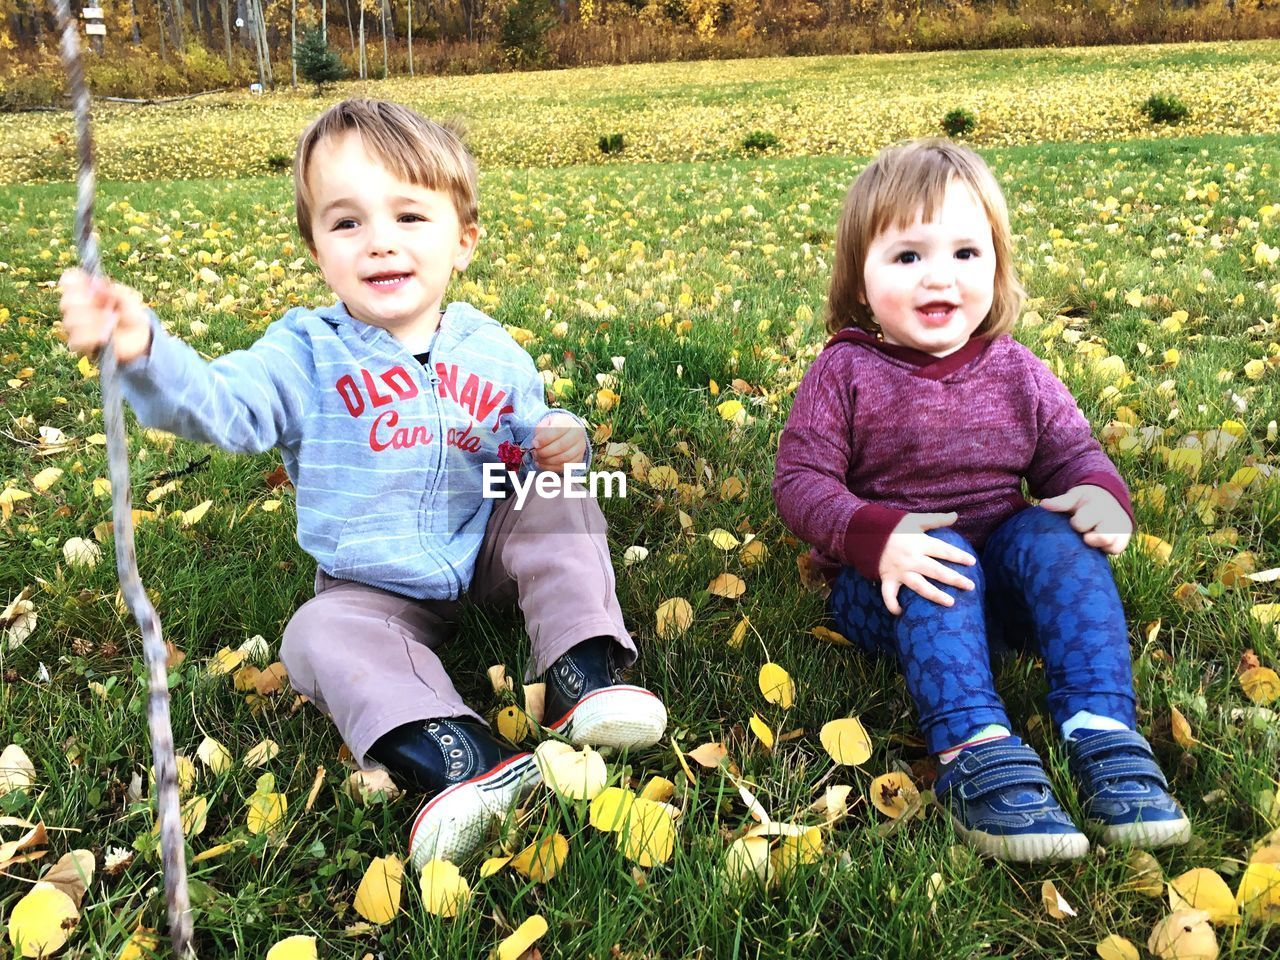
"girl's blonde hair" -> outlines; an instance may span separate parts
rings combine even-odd
[[[970,149],[941,138],[927,138],[885,148],[859,175],[848,190],[837,231],[835,255],[826,309],[826,328],[833,334],[852,325],[874,333],[879,329],[865,300],[864,272],[867,252],[874,239],[887,228],[906,229],[920,216],[928,223],[942,207],[947,186],[954,180],[969,187],[984,209],[991,228],[996,264],[992,307],[974,335],[995,337],[1012,329],[1026,296],[1014,269],[1011,232],[1005,199],[996,179],[982,158]]]

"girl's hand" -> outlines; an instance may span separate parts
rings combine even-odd
[[[897,600],[899,587],[906,586],[924,598],[945,606],[953,605],[954,599],[936,587],[931,580],[966,590],[974,590],[974,582],[938,561],[943,560],[968,566],[975,565],[976,559],[953,545],[928,535],[925,531],[952,525],[958,516],[955,512],[943,514],[908,513],[889,536],[879,564],[882,598],[888,610],[896,616],[903,612]]]
[[[1117,555],[1123,552],[1131,539],[1133,524],[1129,516],[1114,497],[1102,487],[1084,484],[1072,488],[1062,495],[1041,501],[1040,505],[1051,511],[1069,514],[1072,528],[1082,534],[1085,543],[1108,554]]]
[[[82,269],[70,269],[63,274],[59,283],[60,289],[61,333],[71,351],[81,355],[95,355],[109,340],[113,340],[117,362],[125,364],[148,352],[151,340],[150,319],[140,294],[126,286],[114,283],[103,277],[92,277]]]
[[[565,464],[583,464],[587,443],[586,433],[580,422],[567,414],[557,413],[544,417],[534,429],[533,460],[540,470],[561,471]]]

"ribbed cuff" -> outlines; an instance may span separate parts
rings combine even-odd
[[[861,575],[872,581],[879,581],[879,562],[889,536],[905,516],[907,512],[869,503],[857,509],[851,518],[844,537],[842,561],[851,566]]]

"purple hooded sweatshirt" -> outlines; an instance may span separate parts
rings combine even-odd
[[[1032,496],[1041,499],[1059,495],[1080,484],[1105,488],[1133,518],[1127,487],[1096,439],[1071,394],[1045,363],[1007,334],[993,339],[977,337],[942,359],[910,348],[883,343],[862,329],[848,328],[835,335],[805,373],[780,440],[773,484],[774,500],[787,527],[814,547],[821,569],[830,574],[835,566],[851,566],[868,579],[879,580],[879,561],[891,532],[906,513],[958,513],[954,528],[979,550],[995,527],[1028,504],[1021,491],[1024,478]]]

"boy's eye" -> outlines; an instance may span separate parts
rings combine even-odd
[[[919,258],[918,254],[914,251],[901,251],[895,258],[895,262],[906,264],[910,264],[916,262]]]
[[[356,225],[354,220],[350,218],[343,218],[336,222],[333,227],[334,230],[338,230],[351,229]]]
[[[401,222],[425,222],[426,218],[418,214],[408,213],[401,215],[399,218]]]

